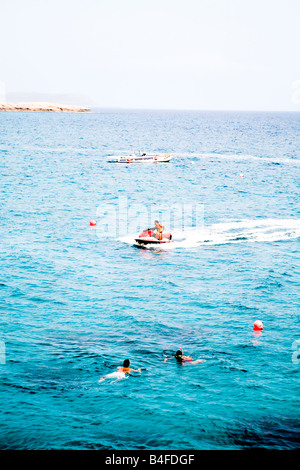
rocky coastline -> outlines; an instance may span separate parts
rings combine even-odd
[[[24,111],[47,112],[71,112],[75,113],[92,112],[89,108],[81,106],[66,105],[47,103],[34,102],[32,103],[0,103],[0,111]]]

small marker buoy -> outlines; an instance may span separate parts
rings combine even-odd
[[[90,226],[96,226],[96,221],[95,220],[91,220],[90,222]]]
[[[262,321],[258,320],[257,319],[254,323],[254,325],[253,330],[258,331],[264,330],[263,329],[263,325]]]
[[[243,179],[244,175],[242,173],[239,175],[241,179],[242,177]]]

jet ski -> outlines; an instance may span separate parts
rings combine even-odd
[[[154,231],[150,229],[146,229],[138,236],[140,237],[135,239],[137,245],[141,246],[150,245],[150,244],[155,245],[161,245],[172,242],[172,235],[171,233],[163,232],[162,235],[162,239],[160,240],[157,238]]]

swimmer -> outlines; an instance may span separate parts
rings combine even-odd
[[[185,363],[189,363],[194,365],[205,362],[206,361],[202,359],[196,360],[192,360],[194,359],[190,356],[187,356],[183,355],[183,352],[181,346],[177,351],[175,355],[175,357],[178,363],[179,363],[182,365]],[[164,362],[165,362],[169,359],[165,357]]]
[[[117,379],[114,381],[118,381],[129,376],[125,374],[131,374],[129,373],[133,371],[136,372],[141,372],[140,368],[136,370],[129,367],[130,363],[129,359],[125,359],[123,363],[123,366],[121,366],[117,367],[117,371],[114,372],[106,375],[106,376],[100,378],[98,382],[101,382],[108,378],[115,379]]]

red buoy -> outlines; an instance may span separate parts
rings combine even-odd
[[[258,320],[257,319],[254,323],[254,327],[253,330],[258,331],[264,330],[263,329],[263,325],[262,321]]]
[[[96,226],[96,221],[95,220],[91,220],[90,222],[90,226]]]

